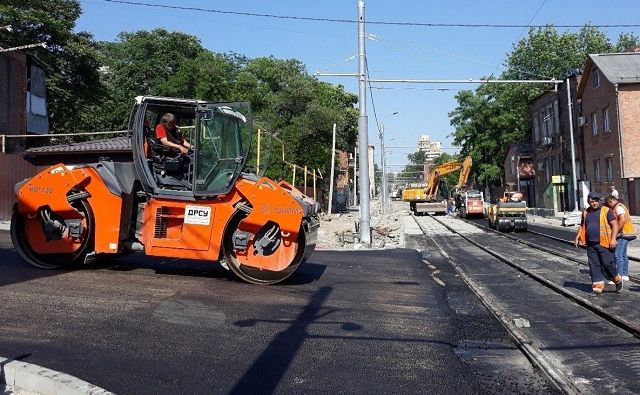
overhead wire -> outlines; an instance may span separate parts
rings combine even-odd
[[[526,27],[524,27],[517,39],[513,42],[517,43],[524,34],[531,26],[531,24],[540,11],[543,7],[546,4],[547,0],[543,0],[539,7],[538,8],[535,13],[529,21]],[[489,78],[491,78],[498,69],[500,67],[496,67],[492,73],[491,74]]]
[[[368,59],[366,53],[366,49],[365,52],[365,61],[366,75],[367,83],[369,88],[372,107],[373,112],[376,125],[379,134],[381,129],[379,123],[376,110],[373,93],[371,86],[369,70],[368,65]]]
[[[417,49],[424,51],[446,56],[457,59],[489,66],[494,66],[497,68],[505,65],[499,65],[481,60],[455,54],[442,50],[430,48],[419,44],[404,42],[399,40],[388,38],[378,34],[368,34],[366,37],[373,41],[384,45],[387,42],[391,42],[405,46],[411,46]],[[521,69],[514,69],[514,70],[524,74],[539,77],[546,79],[551,79],[554,77],[539,74]],[[428,63],[434,64],[430,60]]]
[[[291,20],[340,23],[357,23],[355,19],[327,18],[260,13],[223,10],[199,7],[171,5],[129,0],[101,0],[110,3],[159,8],[188,11],[192,11],[232,15]],[[539,28],[545,27],[550,25],[495,24],[481,23],[474,24],[472,23],[436,23],[420,22],[398,21],[377,21],[373,20],[366,23],[372,25],[414,26],[419,27],[472,28],[528,28],[532,27]],[[589,26],[597,28],[635,28],[640,27],[640,24],[635,24],[628,23],[624,24],[594,24]],[[564,24],[552,25],[559,28],[581,28],[585,25]]]
[[[356,55],[351,55],[345,59],[337,62],[331,65],[327,66],[326,67],[317,69],[316,73],[324,72],[329,70],[332,69],[337,66],[348,62],[356,58],[358,56]]]

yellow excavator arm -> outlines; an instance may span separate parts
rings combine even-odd
[[[460,189],[466,186],[468,178],[469,175],[471,170],[472,164],[472,159],[469,155],[463,160],[461,171],[459,177],[459,181],[456,188]]]
[[[465,186],[472,166],[472,160],[470,156],[467,156],[462,162],[457,160],[446,162],[431,169],[426,190],[427,199],[431,199],[437,196],[439,190],[440,178],[445,175],[456,171],[461,170],[458,184],[458,188]]]

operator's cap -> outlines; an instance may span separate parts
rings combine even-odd
[[[599,194],[595,192],[590,192],[587,197],[589,199],[594,200],[598,200],[598,202],[601,198]]]

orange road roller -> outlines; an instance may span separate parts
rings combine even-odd
[[[145,96],[137,97],[128,128],[133,157],[131,161],[113,161],[103,157],[96,163],[71,166],[56,164],[15,186],[17,200],[12,218],[11,233],[13,244],[24,260],[39,268],[71,268],[85,264],[100,256],[117,256],[138,251],[150,256],[217,261],[242,280],[257,284],[273,284],[290,277],[315,249],[318,227],[318,203],[284,181],[277,182],[245,171],[253,129],[250,106],[246,103],[215,103],[184,99]]]

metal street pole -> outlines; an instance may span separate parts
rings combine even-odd
[[[385,212],[385,196],[386,180],[384,166],[385,157],[384,156],[384,123],[381,123],[379,135],[380,141],[381,153],[380,151],[381,159],[380,157],[382,170],[381,179],[380,195],[381,213],[384,214]]]
[[[576,159],[575,158],[574,135],[573,126],[572,102],[570,88],[570,82],[569,78],[566,79],[567,89],[568,107],[569,123],[571,150],[572,174],[572,180],[574,188],[574,211],[579,210],[578,185],[577,184]]]
[[[332,213],[333,188],[334,182],[335,160],[335,156],[336,134],[336,125],[334,122],[333,126],[332,139],[332,151],[330,169],[330,186],[329,195],[328,210],[328,214]]]
[[[358,191],[357,184],[357,153],[358,149],[357,144],[354,150],[354,154],[353,159],[354,157],[353,172],[353,206],[357,206],[357,189]]]
[[[360,156],[359,162],[360,172],[359,176],[360,202],[360,221],[359,225],[360,237],[360,242],[367,245],[371,244],[370,213],[370,195],[368,139],[368,119],[366,113],[366,76],[365,72],[366,68],[365,47],[365,11],[364,0],[357,0],[358,16],[358,55],[359,63],[358,67],[359,87],[359,105],[358,136]]]

